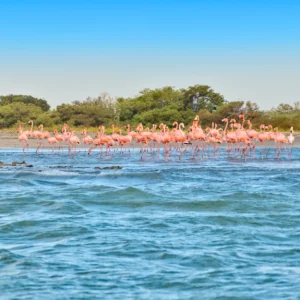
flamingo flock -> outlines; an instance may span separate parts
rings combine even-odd
[[[286,150],[289,156],[291,156],[291,150],[295,140],[293,127],[290,128],[290,134],[286,136],[271,125],[260,124],[259,132],[255,130],[250,120],[246,122],[244,114],[239,114],[239,120],[226,118],[222,120],[222,127],[214,123],[211,126],[204,129],[201,126],[199,116],[196,116],[186,132],[184,123],[173,122],[171,129],[164,123],[157,125],[153,124],[152,128],[146,128],[140,123],[135,130],[131,130],[130,124],[123,127],[116,134],[114,125],[112,125],[112,134],[106,134],[104,125],[100,125],[95,136],[88,135],[86,130],[81,131],[82,138],[76,137],[75,131],[71,130],[67,124],[63,125],[60,132],[56,130],[52,132],[45,131],[42,123],[36,128],[39,130],[34,130],[34,124],[33,120],[27,121],[31,128],[28,130],[24,130],[24,125],[20,124],[18,128],[18,138],[22,146],[23,153],[27,147],[28,148],[32,139],[37,139],[37,145],[36,154],[39,154],[40,150],[45,148],[45,142],[51,147],[53,153],[56,146],[58,151],[62,150],[64,146],[68,148],[68,153],[74,155],[79,151],[77,147],[81,144],[81,149],[84,148],[89,155],[94,149],[99,148],[107,154],[117,151],[124,153],[134,147],[140,145],[141,158],[142,160],[145,153],[160,153],[161,148],[167,158],[173,152],[179,152],[179,160],[185,153],[191,153],[193,158],[217,157],[221,143],[226,145],[228,156],[237,157],[246,157],[255,154],[257,144],[261,158],[268,157],[271,149],[275,150],[275,157],[280,158],[282,150]],[[275,147],[270,146],[270,141],[274,142]]]

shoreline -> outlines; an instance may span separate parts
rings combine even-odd
[[[9,132],[0,132],[0,148],[22,148],[21,144],[18,139],[17,133]],[[273,141],[268,141],[263,144],[262,146],[260,142],[256,142],[256,148],[265,147],[275,147],[279,144],[277,144]],[[293,144],[293,147],[299,148],[300,146],[300,135],[298,135],[294,134],[295,138],[295,140]],[[34,139],[29,139],[30,143],[30,144],[28,148],[37,148],[38,144],[38,140]],[[124,148],[136,148],[141,146],[142,145],[135,142],[133,142],[129,145],[124,146]],[[84,148],[89,148],[90,146],[85,144],[81,144],[76,147],[81,149]],[[45,140],[44,146],[47,148],[52,149],[52,145],[48,144],[49,143]],[[226,143],[221,143],[223,144],[217,144],[222,148],[226,148],[228,144]],[[67,143],[63,143],[61,146],[65,148],[65,147],[69,147]],[[58,148],[58,144],[54,144],[54,149]],[[281,145],[290,147],[290,144],[281,144]],[[163,148],[162,144],[159,148]],[[187,145],[188,148],[191,145]],[[192,144],[195,145],[195,142]],[[285,134],[286,136],[289,134]],[[115,145],[118,147],[120,146]]]

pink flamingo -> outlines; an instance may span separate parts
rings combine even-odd
[[[37,154],[38,154],[40,147],[44,148],[44,143],[41,141],[44,139],[48,139],[50,136],[49,132],[45,131],[46,132],[43,132],[44,126],[43,128],[43,124],[40,124],[38,127],[39,130],[41,130],[36,133],[36,136],[40,141],[37,148],[36,153]]]
[[[56,144],[58,142],[56,138],[55,137],[51,137],[51,136],[47,138],[49,144],[52,145],[52,153],[54,153],[54,144]]]
[[[245,118],[244,114],[240,114],[238,118],[242,119],[242,124],[237,124],[237,127],[236,134],[238,142],[245,146],[246,147],[242,147],[242,145],[239,149],[240,151],[243,156],[248,154],[248,146],[251,145],[251,142],[247,133],[245,129],[244,128]]]
[[[207,135],[206,137],[206,141],[212,145],[212,157],[215,158],[219,151],[218,143],[219,145],[222,141],[222,135],[220,134],[220,130],[217,129],[217,124],[213,123],[212,124],[212,128],[206,128]]]
[[[264,124],[261,124],[260,127],[260,132],[257,137],[258,141],[262,144],[260,152],[262,156],[264,153],[264,144],[267,139],[268,136],[267,135],[265,131],[266,127]]]
[[[23,143],[25,143],[22,147],[22,151],[24,154],[24,150],[26,146],[28,149],[29,145],[28,140],[28,136],[24,133],[23,132],[23,125],[20,124],[18,130],[17,129],[18,134],[18,138],[22,146],[22,142]]]
[[[38,137],[40,133],[41,132],[37,130],[33,131],[33,120],[29,120],[28,123],[31,124],[30,135],[31,137],[38,138]]]
[[[59,144],[59,151],[62,147],[61,144],[65,139],[65,138],[62,134],[58,134],[57,130],[55,130],[53,131],[54,135],[55,138]]]
[[[275,134],[274,134],[272,125],[269,125],[265,128],[270,131],[266,132],[267,136],[267,140],[274,140],[275,138]]]
[[[118,144],[121,148],[121,153],[124,153],[124,149],[123,147],[127,144],[131,143],[132,139],[132,137],[129,133],[130,127],[126,126],[123,127],[127,128],[127,135],[123,136],[122,134],[122,130],[120,128],[119,133]]]
[[[77,145],[81,144],[80,143],[80,142],[79,138],[75,135],[75,131],[72,131],[70,136],[69,138],[69,142],[71,146],[72,147],[76,150],[74,150],[74,155],[76,155]]]
[[[132,136],[134,138],[137,134],[138,133],[134,131],[130,131],[130,124],[127,124],[128,132],[128,134]]]
[[[174,140],[177,144],[178,142],[178,149],[180,153],[179,159],[181,159],[183,154],[182,147],[183,143],[187,141],[187,137],[183,131],[184,125],[184,123],[180,123],[179,126],[177,122],[175,122],[174,121],[173,126],[175,125],[177,127],[173,129],[173,134]],[[187,151],[186,148],[185,151]]]
[[[96,139],[93,140],[93,142],[94,146],[89,149],[88,153],[90,154],[92,150],[98,146],[101,146],[106,145],[106,154],[109,149],[110,152],[110,147],[114,146],[114,141],[112,137],[113,136],[109,136],[105,135],[105,127],[102,125],[101,125],[97,128],[99,128],[99,132],[96,133]],[[101,151],[100,155],[102,155],[102,149],[101,147]]]
[[[137,143],[142,143],[146,145],[148,145],[148,142],[147,137],[142,133],[144,133],[143,130],[143,126],[141,123],[136,127],[138,128],[136,128],[138,132],[136,136],[135,137]]]
[[[172,137],[170,133],[166,124],[161,123],[159,126],[159,127],[161,131],[160,137],[160,141],[164,146],[164,153],[167,157],[168,158],[170,153],[172,149],[170,145],[170,144],[172,141]],[[169,149],[168,147],[169,145]]]
[[[23,131],[23,135],[24,134],[28,137],[30,137],[32,133],[32,126],[30,130]],[[27,122],[29,123],[27,124],[29,124],[33,121],[31,120]]]
[[[275,137],[274,139],[278,146],[277,147],[277,157],[279,160],[282,149],[282,145],[285,143],[288,143],[288,138],[286,138],[284,134],[279,132],[278,131],[278,127],[276,127],[275,129],[274,127]]]
[[[120,144],[124,145],[130,143],[131,143],[132,139],[132,135],[130,133],[130,125],[128,125],[124,127],[127,128],[127,135],[123,136],[122,137],[121,132],[120,130],[119,142],[118,140],[119,144]]]
[[[112,137],[113,136],[105,135],[105,128],[102,124],[101,126],[98,127],[101,128],[102,132],[101,131],[102,136],[102,140],[106,146],[106,148],[109,152],[110,151],[110,147],[114,146],[114,141]]]
[[[98,146],[103,145],[103,143],[101,141],[101,137],[99,132],[96,133],[96,137],[97,138],[93,139],[93,146],[90,147],[88,151],[88,154],[91,154],[92,150],[96,148]]]
[[[189,137],[189,139],[194,140],[196,140],[196,144],[193,156],[194,157],[196,152],[200,152],[199,143],[200,141],[201,145],[202,153],[202,158],[204,157],[204,153],[206,148],[205,144],[206,140],[206,135],[202,128],[200,124],[198,124],[200,121],[200,119],[198,115],[197,115],[193,121],[191,128],[192,131]]]
[[[87,131],[86,130],[82,130],[81,134],[83,135],[83,139],[82,140],[84,144],[92,144],[94,140],[90,135],[87,135]]]
[[[153,124],[152,125],[152,131],[149,137],[149,138],[152,142],[152,147],[154,152],[155,147],[156,149],[157,143],[159,143],[160,137],[156,131],[157,125]]]
[[[114,141],[118,141],[119,135],[114,132],[115,126],[114,128],[114,124],[112,124],[112,135],[111,136]]]
[[[225,138],[227,143],[229,143],[231,147],[228,148],[228,153],[230,153],[234,148],[234,143],[235,145],[238,141],[236,133],[234,130],[235,124],[236,124],[236,120],[235,119],[231,119],[230,122],[231,131],[228,131],[228,119],[226,118],[222,120],[226,123],[226,126],[224,130]]]
[[[249,138],[251,142],[251,148],[255,149],[256,145],[255,144],[255,140],[257,137],[259,133],[255,130],[252,129],[253,126],[250,120],[247,121],[248,127],[249,127],[247,131],[246,131]]]

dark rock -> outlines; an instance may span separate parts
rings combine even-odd
[[[14,166],[23,164],[27,164],[26,163],[25,161],[19,162],[13,161],[11,165]]]
[[[104,167],[103,169],[122,169],[122,167],[120,166],[112,166],[108,167]]]
[[[26,167],[33,167],[33,165],[26,165]]]
[[[120,166],[113,166],[103,167],[103,168],[96,166],[98,167],[94,167],[94,169],[98,170],[102,170],[115,169],[122,169],[122,167]]]

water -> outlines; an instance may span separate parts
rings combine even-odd
[[[24,155],[15,149],[1,149],[0,162],[25,161],[32,166],[3,167],[0,171],[0,279],[1,299],[180,299],[297,299],[300,295],[300,150],[295,148],[292,160],[282,159],[249,160],[227,159],[223,154],[216,160],[193,161],[188,157],[183,157],[182,162],[174,158],[169,162],[158,159],[141,162],[136,155],[125,158],[118,154],[111,160],[93,152],[92,158],[80,153],[75,157],[70,157],[65,153],[58,155],[43,153],[37,157],[32,151]],[[103,170],[95,167],[118,165],[123,169]]]

